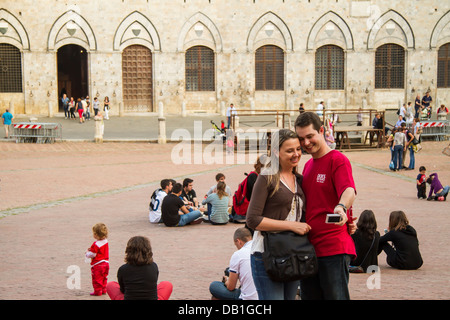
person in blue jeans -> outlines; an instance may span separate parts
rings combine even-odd
[[[406,128],[402,128],[395,133],[394,138],[393,144],[392,148],[393,152],[394,172],[402,169],[402,164],[403,152],[406,148],[405,144],[406,142],[406,138],[405,134]]]
[[[250,259],[250,252],[252,245],[252,235],[249,229],[244,227],[235,230],[233,237],[234,244],[238,250],[234,252],[230,259],[229,266],[225,271],[225,275],[222,281],[213,281],[210,285],[210,291],[213,300],[217,299],[222,300],[258,300],[257,292],[253,280]]]
[[[254,231],[250,260],[253,280],[257,291],[259,300],[295,300],[300,281],[290,281],[280,282],[272,280],[265,270],[262,255],[264,251],[264,232],[291,231],[301,235],[307,234],[310,230],[310,226],[300,220],[304,208],[305,198],[302,188],[302,176],[297,172],[302,152],[297,134],[289,129],[281,129],[271,135],[271,152],[270,161],[257,177],[252,193],[246,216],[247,226]]]
[[[405,148],[403,154],[403,164],[405,161],[406,153],[406,149],[409,149],[409,153],[410,159],[409,166],[404,170],[413,170],[415,167],[415,156],[412,142],[415,138],[413,134],[410,130],[406,129],[406,125],[404,130],[405,136],[405,140],[406,140],[405,144]]]
[[[199,210],[189,211],[184,203],[180,198],[182,190],[182,185],[179,183],[177,183],[173,186],[171,194],[167,195],[164,199],[161,207],[162,219],[164,224],[169,227],[180,227],[184,226],[188,224],[194,224],[201,223],[203,215]]]

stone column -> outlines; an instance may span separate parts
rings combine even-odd
[[[165,144],[166,142],[166,121],[164,117],[158,117],[158,124],[159,128],[158,141],[159,144]]]
[[[100,112],[98,115],[94,117],[95,123],[95,134],[94,139],[96,143],[103,143],[104,125],[103,117]]]

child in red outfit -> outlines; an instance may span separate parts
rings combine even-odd
[[[88,250],[86,253],[86,257],[91,259],[91,269],[92,281],[94,292],[90,295],[101,296],[102,294],[106,294],[106,289],[107,279],[109,272],[109,247],[107,238],[108,234],[108,230],[105,224],[101,223],[98,223],[92,227],[93,232],[93,236],[96,240]]]

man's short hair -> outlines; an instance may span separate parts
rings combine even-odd
[[[244,242],[246,242],[252,239],[252,235],[249,229],[245,227],[240,227],[242,228],[239,228],[235,231],[233,239],[235,240],[239,239]]]
[[[182,191],[182,185],[179,183],[175,183],[175,185],[173,185],[172,192],[172,193],[176,194]]]
[[[295,123],[295,127],[298,127],[303,128],[308,126],[312,124],[314,129],[319,132],[321,127],[322,127],[322,121],[321,121],[319,116],[314,112],[308,111],[310,112],[305,112],[299,115],[296,120]]]
[[[161,185],[161,189],[163,189],[163,190],[171,184],[171,180],[169,179],[163,179],[162,181],[161,179],[160,187]]]
[[[190,182],[191,184],[193,181],[193,179],[187,178],[186,177],[183,181],[182,188],[183,186],[183,188],[188,186]]]
[[[225,178],[225,175],[222,173],[218,173],[215,178],[217,180],[215,181],[219,181],[221,178]]]

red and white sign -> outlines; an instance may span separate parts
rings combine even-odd
[[[14,128],[17,129],[40,129],[41,127],[41,125],[35,124],[14,124]]]
[[[443,127],[449,124],[447,123],[449,122],[439,121],[431,121],[427,122],[419,122],[419,125],[425,128],[428,127]]]

